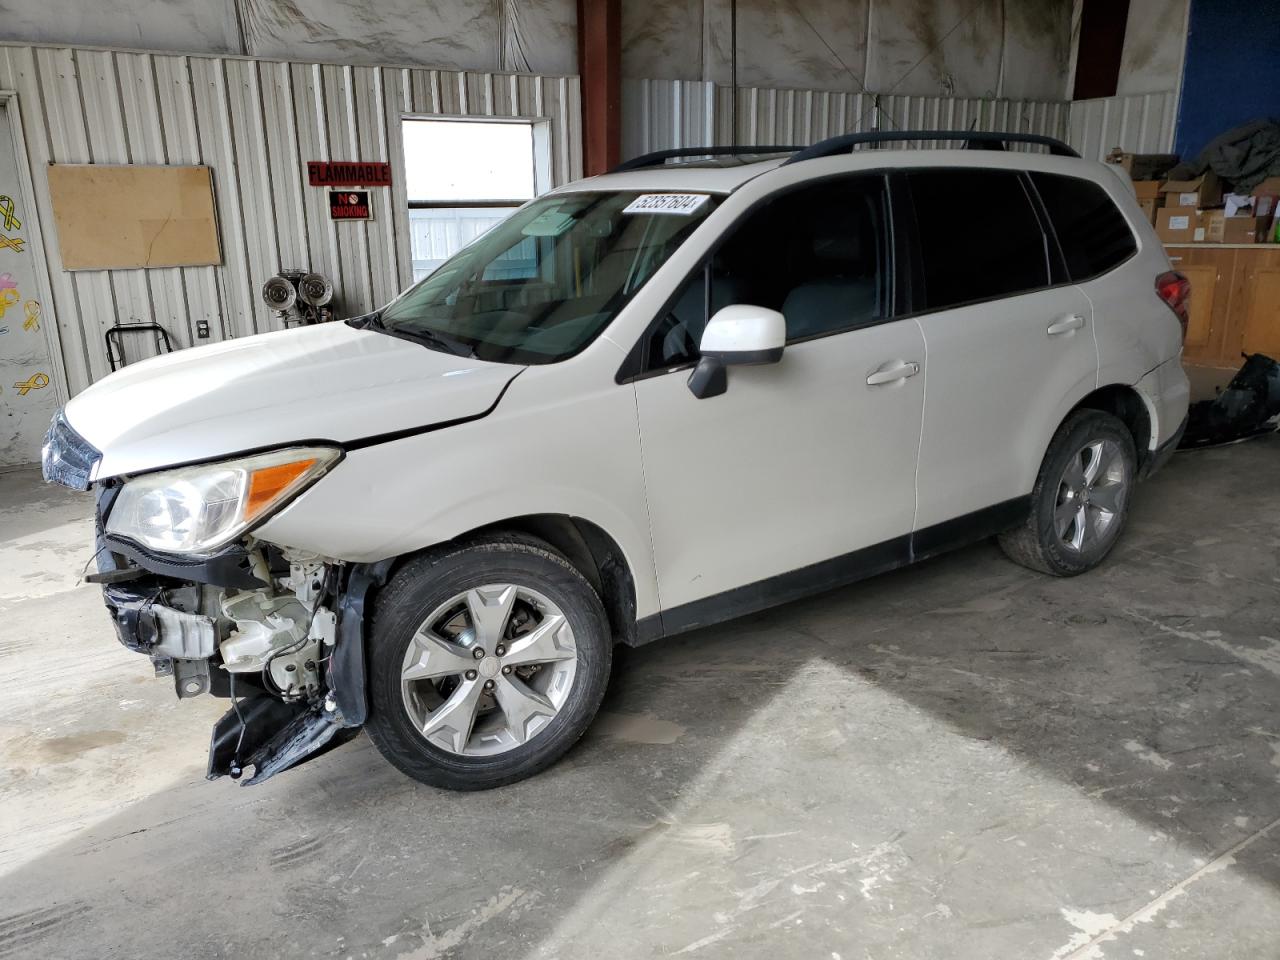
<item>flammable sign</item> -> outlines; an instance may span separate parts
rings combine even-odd
[[[372,220],[372,213],[370,199],[370,190],[338,190],[329,192],[329,207],[331,220]]]

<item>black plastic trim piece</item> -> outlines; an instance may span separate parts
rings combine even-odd
[[[1024,191],[1030,200],[1040,224],[1042,233],[1046,239],[1046,249],[1049,265],[1049,278],[1051,286],[1062,285],[1073,282],[1067,264],[1064,251],[1051,216],[1029,172],[1020,171]]]
[[[1026,143],[1046,146],[1053,155],[1077,158],[1081,157],[1075,150],[1061,140],[1037,134],[949,130],[939,131],[893,130],[846,134],[829,138],[797,152],[786,161],[784,165],[848,153],[857,145],[902,141],[922,141],[937,140],[962,141],[967,144],[991,144]]]
[[[636,644],[640,645],[698,628],[712,625],[850,584],[983,539],[1015,526],[1024,521],[1031,508],[1031,498],[1028,494],[884,542],[650,615],[636,622]]]
[[[148,576],[143,583],[117,584],[108,584],[103,587],[104,604],[111,615],[118,639],[123,646],[133,652],[148,655],[159,640],[159,628],[152,608],[163,594],[168,584],[153,576]]]
[[[254,767],[254,775],[240,784],[244,787],[253,786],[287,770],[313,759],[350,740],[358,731],[344,728],[323,712],[313,709],[295,717],[250,755],[246,763]]]
[[[215,724],[212,731],[206,775],[209,781],[234,772],[238,777],[237,748],[242,756],[254,754],[277,733],[303,712],[304,705],[286,703],[275,697],[263,694],[240,699]]]
[[[706,353],[702,356],[720,361],[725,365],[764,365],[779,362],[783,355],[784,347],[780,346],[773,348],[754,350],[730,351],[717,351]]]
[[[696,399],[706,399],[724,394],[727,389],[728,377],[726,365],[719,358],[704,356],[697,363],[687,381],[687,386]]]
[[[884,542],[699,600],[661,611],[663,635],[669,636],[732,619],[855,582],[904,565],[910,561],[910,535],[904,535]],[[639,629],[639,635],[644,636],[647,629]]]
[[[367,613],[366,604],[371,592],[385,584],[395,560],[391,558],[374,563],[353,565],[349,570],[338,600],[338,620],[336,645],[330,660],[328,680],[343,726],[359,727],[367,720],[368,710],[365,658]]]
[[[239,546],[228,547],[211,556],[191,557],[153,553],[135,542],[103,534],[99,548],[99,558],[103,551],[123,557],[148,571],[159,575],[226,588],[255,589],[266,585],[252,574],[248,566],[248,552]]]
[[[1026,520],[1032,508],[1031,495],[1027,494],[916,531],[912,536],[911,561],[916,562],[978,541],[1018,526]]]
[[[616,173],[662,165],[669,159],[709,156],[739,156],[779,154],[783,153],[792,154],[805,148],[798,146],[775,146],[758,145],[754,146],[714,146],[675,148],[650,152],[622,162],[611,169],[608,173]]]
[[[891,286],[892,292],[892,311],[894,319],[900,319],[911,314],[918,300],[915,284],[923,274],[922,262],[919,245],[916,241],[918,230],[915,221],[914,205],[905,173],[901,171],[893,171],[887,175],[887,183],[892,233],[890,254],[892,266]]]

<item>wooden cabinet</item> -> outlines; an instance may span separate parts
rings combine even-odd
[[[1261,352],[1280,359],[1280,244],[1236,245],[1212,244],[1188,244],[1166,246],[1172,265],[1190,280],[1192,287],[1191,309],[1184,358],[1188,363],[1234,368],[1240,365],[1242,353]]]
[[[1244,322],[1243,350],[1249,353],[1260,352],[1280,360],[1280,266],[1257,268],[1248,279],[1248,305]]]

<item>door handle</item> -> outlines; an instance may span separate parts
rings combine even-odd
[[[1085,323],[1085,318],[1081,315],[1073,315],[1063,318],[1051,324],[1047,328],[1047,334],[1050,336],[1057,336],[1082,328]]]
[[[916,362],[907,362],[885,369],[879,369],[867,376],[866,383],[870,386],[884,385],[907,379],[914,376],[920,372],[920,364]]]

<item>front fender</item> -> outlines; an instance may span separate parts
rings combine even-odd
[[[483,420],[350,451],[330,473],[254,533],[265,541],[348,562],[371,563],[409,554],[513,517],[552,514],[584,519],[604,530],[619,545],[635,583],[638,618],[657,613],[658,605],[633,386],[611,384],[555,403],[535,403],[514,395],[527,378],[522,375],[497,410]]]

